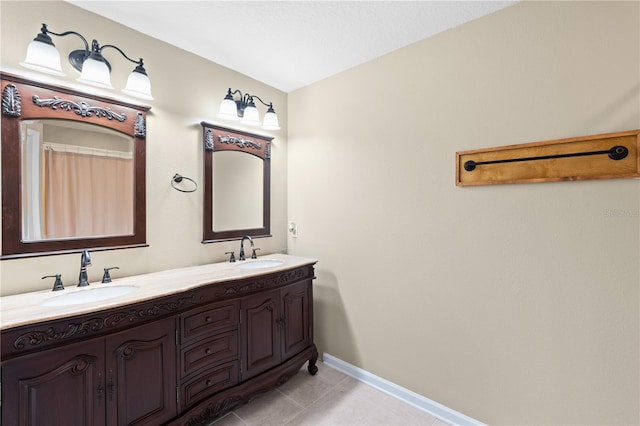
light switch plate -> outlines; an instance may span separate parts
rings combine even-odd
[[[296,223],[294,222],[289,222],[288,230],[292,237],[298,237],[298,227]]]

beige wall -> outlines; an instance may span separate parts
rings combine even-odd
[[[39,31],[42,22],[48,23],[50,31],[60,32],[74,30],[103,44],[115,44],[132,57],[142,56],[152,83],[153,100],[147,123],[147,248],[96,252],[92,253],[93,266],[88,270],[90,280],[100,280],[104,267],[119,266],[119,270],[112,271],[113,277],[134,275],[147,272],[225,260],[224,251],[239,250],[238,241],[202,245],[202,141],[201,121],[230,125],[216,118],[217,109],[228,87],[256,94],[273,102],[280,119],[281,131],[268,133],[275,137],[272,146],[272,190],[271,238],[256,239],[256,246],[261,248],[260,255],[286,249],[286,216],[287,98],[286,94],[229,69],[210,62],[63,2],[14,2],[2,1],[0,5],[1,19],[1,66],[4,71],[30,76],[44,81],[51,78],[43,74],[35,74],[19,66],[25,55],[27,45]],[[3,260],[0,264],[1,294],[6,295],[26,291],[50,288],[52,283],[39,279],[46,274],[62,273],[65,284],[70,285],[77,281],[80,257],[78,253],[23,260]],[[106,93],[110,97],[118,96],[134,66],[112,50],[105,50],[104,55],[112,64],[112,82],[117,89]],[[52,81],[73,86],[78,74],[65,59],[69,51],[83,46],[76,36],[52,37],[61,54],[66,77]],[[198,192],[186,194],[171,189],[170,182],[175,173],[195,179],[199,185]],[[88,86],[76,86],[86,92],[105,93]]]
[[[639,424],[639,362],[640,180],[632,179],[456,188],[454,157],[456,151],[640,128],[640,2],[523,2],[289,94],[289,159],[288,192],[289,218],[299,224],[299,237],[288,241],[293,254],[318,256],[315,308],[317,342],[322,350],[483,422],[494,424]]]

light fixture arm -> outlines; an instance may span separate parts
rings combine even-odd
[[[53,46],[54,45],[49,34],[61,37],[69,35],[75,35],[81,39],[84,44],[84,50],[75,50],[70,53],[68,58],[71,64],[76,70],[81,71],[84,60],[89,57],[91,52],[89,48],[89,44],[86,38],[76,31],[66,31],[61,33],[57,33],[48,29],[47,24],[42,23],[41,31],[34,40]],[[110,66],[107,62],[107,65],[110,70]],[[94,39],[94,44],[98,44],[97,43]]]
[[[243,95],[241,91],[237,89],[232,92],[230,87],[228,90],[227,96],[231,97],[232,98],[234,94],[239,94],[241,99],[243,99]]]
[[[98,47],[98,52],[103,52],[101,51],[107,48],[112,48],[116,50],[125,58],[131,62],[138,65],[139,67],[143,67],[143,59],[141,58],[137,61],[127,56],[123,51],[123,50],[118,47],[114,45],[104,45],[100,47]],[[95,42],[97,46],[97,42],[94,39],[94,44]]]
[[[244,94],[239,90],[237,89],[233,91],[229,88],[225,99],[233,100],[236,103],[237,107],[238,116],[241,117],[244,115],[244,111],[251,100],[251,96],[248,94]],[[241,98],[237,100],[233,98],[237,94]]]
[[[243,94],[240,90],[237,89],[232,92],[230,87],[229,87],[227,96],[235,101],[236,103],[240,103],[242,105],[242,109],[244,109],[251,99],[251,95],[247,94]],[[233,99],[233,95],[235,95],[238,94],[240,98],[241,99],[237,100]]]
[[[261,98],[256,95],[247,95],[252,99],[257,99],[265,106],[272,108],[272,103],[268,103],[264,102]]]
[[[72,34],[78,36],[83,42],[85,46],[85,49],[88,53],[89,47],[88,41],[79,33],[74,31],[66,31],[62,33],[57,33],[52,31],[47,28],[47,24],[43,23],[41,29],[41,33],[35,38],[46,43],[48,38],[48,43],[51,44],[51,40],[48,34],[50,34],[61,37],[66,36]],[[42,36],[44,35],[44,41]]]
[[[244,94],[239,90],[237,89],[232,92],[230,88],[229,87],[227,96],[231,97],[232,98],[234,94],[239,94],[240,96],[240,100],[234,102],[240,102],[241,104],[246,106],[249,102],[253,100],[254,98],[259,100],[263,105],[268,107],[272,106],[272,103],[268,103],[264,102],[261,98],[256,95]]]
[[[79,50],[81,49],[71,51],[68,56],[69,61],[74,68],[78,71],[82,72],[83,65],[86,59],[93,58],[105,63],[111,72],[111,66],[109,62],[102,56],[101,52],[101,48],[96,39],[92,41],[91,49],[88,48],[88,42],[84,50]]]

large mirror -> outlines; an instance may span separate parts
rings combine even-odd
[[[33,82],[16,76],[2,73],[2,258],[9,258],[72,252],[87,248],[94,250],[146,246],[145,175],[146,108],[90,96],[70,90]]]
[[[253,237],[270,236],[270,144],[272,139],[267,137],[225,128],[202,122],[203,130],[204,165],[203,243],[237,239],[245,235]]]

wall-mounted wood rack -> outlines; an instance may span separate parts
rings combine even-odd
[[[640,130],[628,131],[506,146],[456,152],[456,186],[464,186],[516,183],[550,182],[555,181],[640,177]]]

